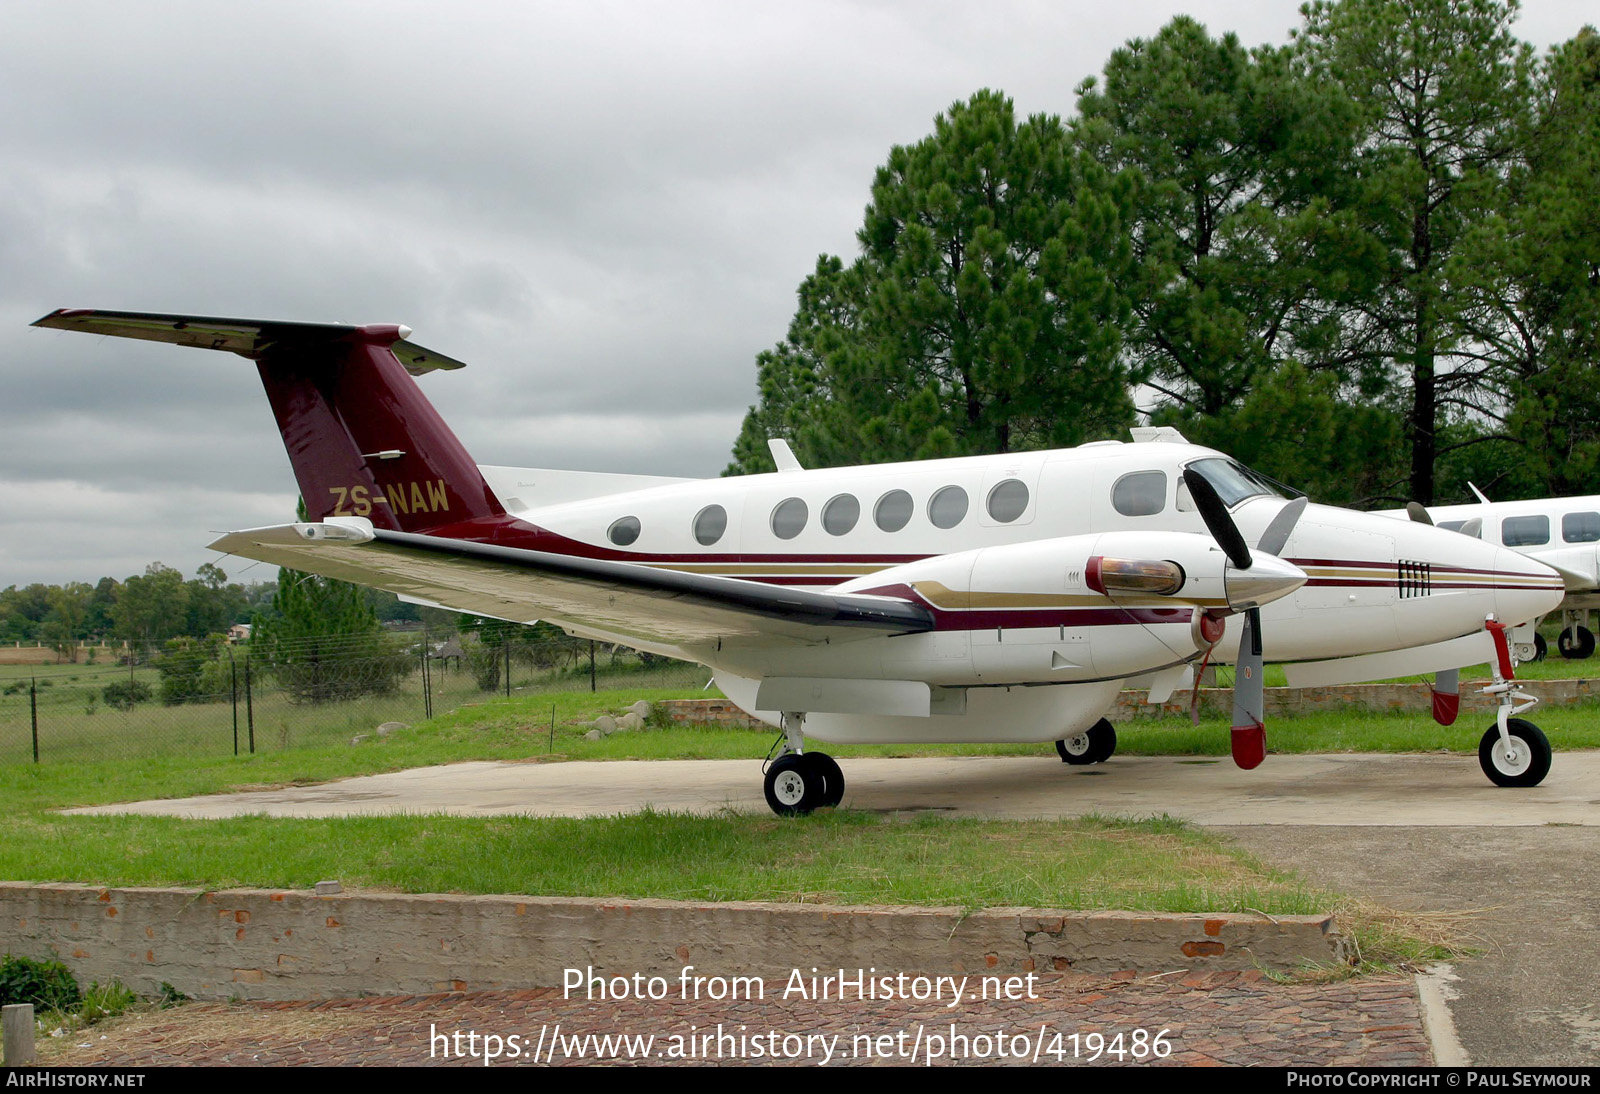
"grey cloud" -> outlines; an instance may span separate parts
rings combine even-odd
[[[1249,42],[1284,41],[1297,16],[1285,3],[1143,0],[1102,7],[1048,2],[820,2],[783,8],[743,3],[277,3],[235,6],[173,0],[9,6],[0,57],[0,584],[137,572],[154,557],[193,572],[209,527],[282,519],[294,483],[249,363],[223,355],[27,329],[26,324],[56,306],[90,306],[301,319],[409,323],[420,342],[470,362],[467,371],[424,378],[424,390],[481,461],[694,475],[718,474],[755,390],[754,355],[784,336],[798,285],[821,252],[850,256],[874,170],[893,144],[920,140],[936,114],[984,85],[1005,89],[1023,112],[1070,113],[1073,88],[1127,38],[1152,34],[1180,8]],[[1590,14],[1570,0],[1528,0],[1519,31],[1541,45],[1571,35]]]

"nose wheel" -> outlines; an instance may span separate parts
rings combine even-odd
[[[1506,734],[1502,737],[1498,723],[1490,727],[1481,740],[1479,750],[1480,765],[1488,778],[1499,787],[1530,787],[1538,785],[1548,773],[1552,760],[1552,749],[1546,736],[1537,726],[1521,718],[1508,718],[1506,725]]]
[[[1116,734],[1113,725],[1103,717],[1093,726],[1055,742],[1057,752],[1063,762],[1075,766],[1101,763],[1110,758],[1116,747]]]

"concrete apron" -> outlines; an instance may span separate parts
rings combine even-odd
[[[1534,789],[1502,789],[1489,784],[1472,755],[1275,754],[1254,771],[1240,771],[1228,760],[1126,756],[1087,768],[1063,766],[1054,756],[844,759],[847,808],[885,812],[935,810],[956,815],[1022,818],[1075,816],[1090,812],[1120,816],[1167,814],[1204,825],[1501,826],[1600,825],[1600,752],[1558,752],[1546,782]],[[252,815],[311,817],[405,813],[412,814],[593,816],[633,812],[645,807],[703,814],[729,809],[766,813],[759,762],[751,760],[550,763],[462,763],[276,790],[119,804],[72,810],[82,814],[131,813],[206,818]]]

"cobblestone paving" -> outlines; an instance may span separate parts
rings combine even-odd
[[[823,1063],[831,1046],[831,1066],[926,1063],[1095,1063],[1153,1062],[1190,1065],[1430,1066],[1414,982],[1408,977],[1374,977],[1328,984],[1279,984],[1253,974],[1213,973],[1159,978],[1060,976],[1041,978],[1033,1000],[963,1002],[953,1009],[936,1002],[783,1000],[784,981],[767,981],[763,1001],[681,1001],[674,982],[669,998],[660,1002],[564,1000],[559,989],[340,1000],[317,1003],[199,1004],[143,1016],[45,1062],[66,1066],[238,1065],[483,1065],[484,1046],[499,1047],[494,1066],[541,1064],[569,1065],[587,1062],[732,1064]],[[1150,1056],[1151,1039],[1163,1031],[1171,1053],[1158,1062]],[[1091,1062],[1092,1034],[1099,1034],[1110,1049]],[[617,1043],[622,1035],[634,1038],[631,1051]]]

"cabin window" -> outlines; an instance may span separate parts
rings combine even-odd
[[[1600,542],[1600,513],[1593,512],[1568,513],[1562,517],[1562,530],[1563,540],[1568,543],[1583,543]]]
[[[1481,518],[1473,518],[1471,519],[1442,521],[1438,523],[1438,527],[1443,530],[1455,532],[1475,538],[1481,538]]]
[[[958,486],[947,486],[936,492],[931,498],[928,504],[928,513],[930,521],[937,527],[943,529],[953,528],[963,520],[967,512],[969,503],[966,491]]]
[[[1508,517],[1502,521],[1502,545],[1509,547],[1536,546],[1548,544],[1550,535],[1549,517],[1543,515]]]
[[[771,516],[771,527],[774,534],[780,539],[789,540],[797,537],[805,527],[808,519],[808,509],[805,502],[798,498],[790,498],[778,503]]]
[[[1008,479],[996,485],[989,493],[986,504],[989,516],[994,520],[1001,523],[1009,523],[1018,519],[1026,510],[1029,499],[1029,491],[1024,483],[1016,479]]]
[[[1117,512],[1126,516],[1145,516],[1160,513],[1165,507],[1167,487],[1167,477],[1165,472],[1157,470],[1130,473],[1117,480],[1112,489],[1112,503]]]
[[[702,509],[694,519],[693,528],[695,538],[701,545],[710,546],[718,542],[724,534],[727,526],[727,514],[723,506],[713,504]]]
[[[633,544],[638,538],[641,532],[641,522],[637,517],[629,516],[616,520],[608,530],[608,539],[617,546],[627,546]]]
[[[885,532],[898,532],[908,524],[914,511],[914,504],[911,495],[903,490],[896,489],[884,494],[877,502],[874,512],[874,520],[878,527]]]
[[[840,536],[850,532],[856,525],[860,516],[861,508],[858,499],[849,494],[842,494],[833,498],[825,505],[822,516],[823,527],[829,534]]]

